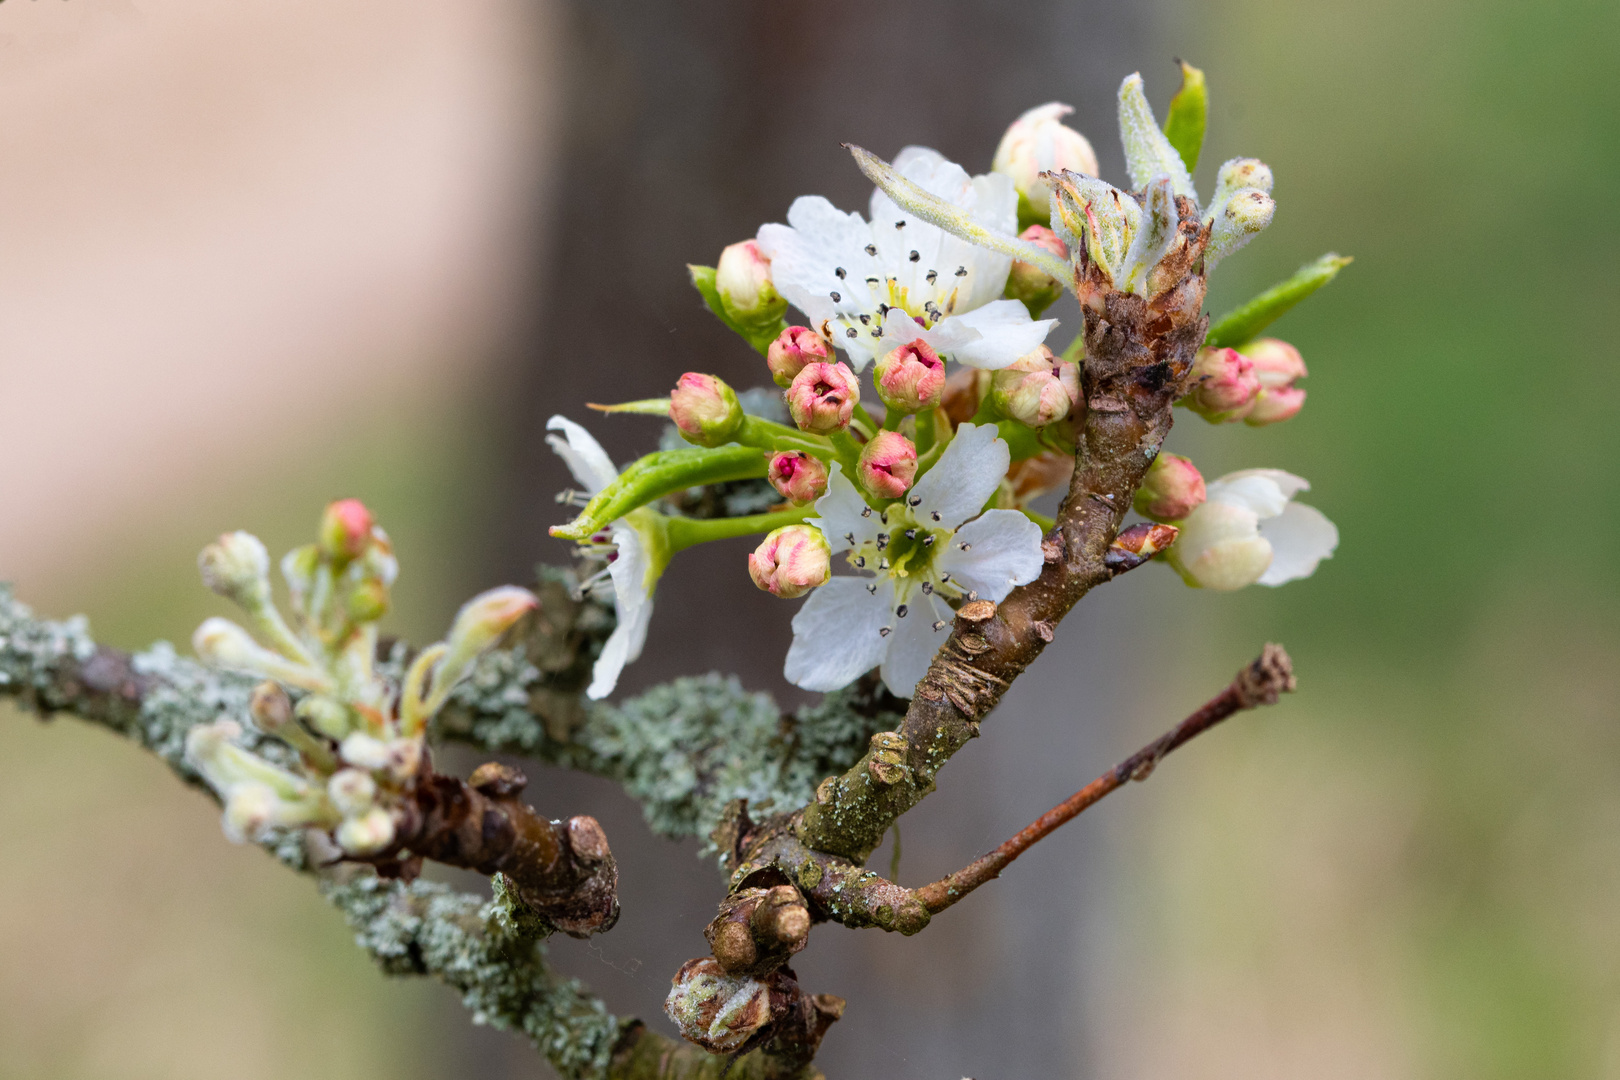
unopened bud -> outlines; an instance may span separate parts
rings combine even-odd
[[[749,574],[758,588],[783,598],[795,598],[825,583],[830,577],[830,546],[819,529],[806,525],[793,525],[773,530],[748,558]]]
[[[391,815],[381,807],[376,807],[358,817],[345,820],[334,833],[334,840],[351,856],[364,857],[380,854],[394,843],[396,827]]]
[[[458,613],[447,640],[448,650],[435,671],[433,694],[434,699],[441,702],[452,686],[466,675],[479,654],[491,647],[516,623],[539,604],[537,597],[527,590],[512,586],[503,586],[485,592],[465,603]]]
[[[945,380],[945,365],[933,348],[923,341],[918,340],[895,348],[878,360],[874,370],[874,379],[879,397],[887,408],[909,414],[936,407],[942,399]]]
[[[350,498],[336,501],[328,505],[323,515],[318,535],[321,554],[339,564],[345,564],[364,553],[371,542],[375,523],[372,514],[359,500]]]
[[[1077,365],[1060,359],[1044,344],[1004,368],[991,373],[991,392],[993,403],[1008,416],[1032,427],[1041,427],[1067,417],[1079,400],[1079,378]]]
[[[390,601],[388,588],[381,582],[373,579],[360,582],[349,591],[345,605],[348,618],[355,623],[369,623],[378,621],[387,613]]]
[[[665,1013],[677,1024],[683,1037],[714,1054],[730,1053],[739,1049],[772,1019],[770,987],[754,977],[729,975],[712,956],[686,962],[672,980],[672,988],[665,1002]]]
[[[690,372],[681,376],[671,394],[670,417],[687,441],[703,447],[718,447],[732,440],[743,423],[744,413],[733,390],[723,381],[712,375]]]
[[[222,825],[227,836],[234,842],[256,842],[264,838],[281,816],[282,800],[266,785],[251,782],[235,785],[226,797]]]
[[[1252,426],[1261,426],[1289,419],[1298,413],[1304,404],[1306,391],[1295,386],[1294,381],[1309,374],[1297,349],[1289,343],[1273,338],[1263,338],[1242,346],[1242,352],[1251,362],[1263,389],[1243,422]]]
[[[910,488],[917,472],[917,452],[914,444],[902,434],[892,431],[880,431],[863,447],[857,465],[857,480],[863,488],[881,498],[897,498]]]
[[[1063,283],[1037,266],[1016,259],[1012,264],[1003,294],[1005,298],[1022,301],[1030,311],[1032,317],[1036,317],[1060,297],[1064,288]],[[1020,238],[1043,248],[1066,261],[1069,256],[1068,248],[1052,230],[1043,225],[1032,224],[1020,234]]]
[[[730,245],[723,250],[716,269],[715,285],[726,313],[738,323],[757,325],[780,319],[788,303],[779,295],[771,280],[770,263],[760,250],[756,241],[751,239]]]
[[[770,345],[767,352],[767,363],[776,384],[784,389],[788,387],[807,364],[826,362],[833,358],[833,350],[824,337],[808,327],[790,325]]]
[[[1218,262],[1242,247],[1256,234],[1269,225],[1273,218],[1277,206],[1271,196],[1257,189],[1246,189],[1234,193],[1224,204],[1216,208],[1205,255],[1206,268],[1212,269]]]
[[[285,691],[278,683],[267,681],[256,686],[250,699],[250,714],[256,726],[263,732],[275,734],[294,722],[292,703]]]
[[[290,660],[258,644],[244,628],[226,619],[215,617],[204,621],[193,635],[193,648],[199,658],[209,665],[225,669],[254,673],[277,681],[317,692],[329,689],[328,678],[312,668]]]
[[[1268,194],[1273,190],[1274,182],[1272,170],[1264,162],[1254,158],[1240,158],[1227,161],[1220,168],[1217,174],[1215,189],[1209,204],[1213,207],[1229,199],[1232,194],[1245,189],[1253,189]]]
[[[1263,389],[1249,412],[1244,418],[1244,423],[1250,426],[1263,426],[1291,419],[1301,411],[1307,392],[1302,388],[1284,387]]]
[[[239,531],[222,535],[213,543],[204,548],[199,557],[199,568],[204,584],[213,591],[232,600],[245,608],[253,609],[268,603],[270,598],[269,555],[262,542],[249,533]]]
[[[376,783],[368,772],[353,768],[344,768],[334,773],[327,783],[328,796],[341,815],[347,818],[357,817],[372,809],[376,799],[377,791]]]
[[[992,169],[1011,178],[1025,205],[1019,208],[1026,216],[1044,220],[1049,216],[1050,187],[1040,174],[1045,171],[1069,170],[1091,176],[1098,175],[1098,162],[1093,148],[1083,135],[1061,123],[1061,118],[1074,111],[1069,105],[1053,102],[1029,110],[1016,120],[1003,135],[993,160]]]
[[[1184,518],[1198,505],[1206,500],[1206,487],[1202,475],[1189,458],[1169,453],[1160,453],[1149,468],[1134,498],[1135,509],[1145,517],[1161,521],[1175,521]]]
[[[847,428],[859,399],[859,383],[851,370],[842,362],[832,363],[813,363],[806,365],[792,381],[785,396],[790,413],[800,429],[817,434],[827,434]]]
[[[369,771],[386,771],[391,767],[392,759],[388,743],[372,735],[362,732],[353,732],[343,739],[340,746],[340,753],[343,760],[356,768]]]
[[[1189,408],[1213,423],[1235,421],[1247,415],[1260,391],[1261,384],[1249,359],[1231,348],[1206,348],[1199,351],[1189,375],[1190,391],[1184,401]]]
[[[828,471],[825,464],[813,456],[801,451],[787,451],[774,454],[768,466],[768,479],[775,489],[788,501],[797,505],[805,505],[820,497],[825,492],[828,481]]]
[[[1172,525],[1153,523],[1138,523],[1121,531],[1111,545],[1104,558],[1105,565],[1118,572],[1135,568],[1171,546],[1177,538],[1179,530]]]
[[[336,740],[343,740],[354,728],[354,717],[350,710],[338,701],[322,695],[312,695],[299,700],[294,713],[322,736]]]

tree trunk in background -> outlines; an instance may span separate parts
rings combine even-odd
[[[846,0],[575,0],[560,19],[566,128],[545,244],[534,273],[534,304],[512,347],[496,403],[505,456],[488,565],[491,580],[523,580],[535,561],[563,562],[568,550],[545,532],[568,513],[551,500],[570,481],[544,442],[544,420],[559,411],[586,423],[621,463],[653,443],[657,421],[588,416],[582,404],[659,395],[685,370],[713,371],[740,389],[770,382],[762,360],[709,316],[686,278],[684,263],[713,263],[726,243],[750,237],[761,222],[782,220],[794,196],[815,193],[864,213],[871,188],[838,145],[852,140],[890,157],[908,142],[930,145],[973,172],[984,171],[1004,126],[1025,109],[1056,98],[1078,106],[1072,122],[1094,142],[1106,176],[1123,175],[1112,105],[1120,78],[1141,66],[1166,87],[1175,83],[1169,56],[1149,56],[1151,6],[1051,0],[857,3]],[[1011,1076],[1053,1078],[1084,1072],[1078,942],[1086,845],[1080,831],[1051,840],[1017,869],[914,940],[820,926],[796,967],[808,990],[847,996],[851,1009],[827,1037],[820,1062],[831,1078],[962,1076],[984,1069]],[[1126,610],[1112,589],[1089,602],[986,728],[988,737],[943,774],[940,792],[904,821],[907,882],[933,878],[981,854],[1097,772],[1128,739],[1062,704],[1082,684],[1094,704],[1125,696],[1126,649],[1099,627]],[[723,890],[718,874],[683,846],[648,837],[635,806],[604,782],[547,770],[529,790],[543,813],[593,813],[604,823],[619,857],[624,918],[612,933],[587,944],[554,944],[557,964],[587,980],[615,1009],[666,1027],[660,1003],[680,962],[707,952],[701,932]],[[684,552],[661,584],[646,653],[620,684],[623,693],[681,674],[721,669],[788,702],[798,699],[779,676],[793,607],[755,590],[743,569],[744,541]],[[464,1011],[447,1007],[450,1030],[469,1032],[447,1062],[459,1076],[535,1075],[537,1058],[514,1038],[468,1029]],[[1067,341],[1079,324],[1069,300],[1056,341]]]

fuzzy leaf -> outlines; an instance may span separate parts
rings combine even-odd
[[[1236,347],[1245,344],[1302,300],[1334,279],[1341,268],[1351,262],[1352,258],[1330,253],[1303,267],[1288,279],[1272,287],[1221,318],[1212,325],[1207,335],[1205,344],[1215,348]]]
[[[1195,172],[1206,130],[1208,102],[1206,82],[1204,72],[1178,59],[1183,78],[1182,86],[1172,99],[1164,128],[1165,136],[1181,157],[1189,175]]]
[[[1197,202],[1197,197],[1187,168],[1181,156],[1159,127],[1144,94],[1140,73],[1134,73],[1123,81],[1119,91],[1119,123],[1132,183],[1137,189],[1145,189],[1156,176],[1165,175],[1170,177],[1175,195],[1187,196]]]
[[[583,540],[632,511],[670,493],[687,488],[735,480],[759,478],[766,476],[767,460],[758,448],[732,445],[715,448],[686,448],[649,454],[626,467],[618,478],[593,497],[574,521],[551,529],[551,535],[568,539]]]

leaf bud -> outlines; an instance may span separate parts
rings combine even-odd
[[[1209,205],[1213,207],[1228,200],[1234,193],[1247,189],[1253,189],[1268,194],[1273,190],[1274,180],[1272,171],[1264,162],[1254,158],[1237,158],[1225,162],[1218,171],[1215,188]]]
[[[905,436],[893,431],[879,431],[862,449],[857,465],[857,479],[861,486],[878,497],[888,499],[897,498],[910,488],[917,472],[917,452],[914,444]]]
[[[1204,478],[1191,460],[1179,455],[1161,452],[1150,466],[1134,498],[1134,507],[1142,516],[1159,521],[1176,521],[1186,517],[1194,508],[1207,499]]]
[[[766,983],[749,976],[729,975],[713,957],[704,957],[685,963],[672,980],[672,988],[665,1002],[665,1012],[677,1025],[683,1037],[714,1054],[727,1054],[738,1050],[773,1019],[770,988]]]
[[[785,395],[787,406],[796,425],[802,430],[817,434],[828,434],[846,429],[849,425],[860,396],[858,379],[844,362],[828,363],[808,363],[792,381]]]
[[[779,295],[771,279],[770,264],[754,239],[730,245],[723,250],[716,268],[715,286],[726,313],[736,322],[755,326],[780,319],[786,310],[787,301]]]
[[[909,414],[936,407],[942,399],[945,380],[945,365],[933,348],[920,339],[897,347],[879,359],[874,369],[874,379],[878,395],[886,408]]]
[[[359,816],[347,819],[335,830],[334,837],[340,847],[350,856],[363,857],[377,855],[391,846],[394,842],[397,830],[392,815],[381,807],[376,807]]]
[[[1020,196],[1020,216],[1041,221],[1048,219],[1051,188],[1040,174],[1047,171],[1067,170],[1095,177],[1099,170],[1096,155],[1090,143],[1083,135],[1061,123],[1061,119],[1074,111],[1072,107],[1058,102],[1052,102],[1029,110],[1012,123],[1002,137],[993,159],[992,171],[1009,176]]]
[[[671,394],[669,415],[687,441],[699,446],[714,448],[731,441],[742,426],[744,414],[736,395],[727,383],[712,375],[690,372],[681,376]]]
[[[1062,295],[1064,284],[1038,266],[1019,260],[1013,260],[1003,296],[1023,302],[1034,319]],[[1068,247],[1052,230],[1043,225],[1032,224],[1020,234],[1020,238],[1043,248],[1066,261],[1069,257]]]
[[[993,404],[1008,416],[1032,427],[1042,427],[1067,417],[1080,399],[1078,365],[1060,358],[1043,344],[1004,368],[991,373],[991,393]]]
[[[773,530],[748,557],[749,574],[756,586],[776,596],[790,599],[798,597],[825,583],[830,577],[830,546],[819,529],[806,525],[792,525]]]
[[[1144,522],[1130,526],[1119,533],[1104,556],[1104,564],[1117,572],[1135,568],[1171,546],[1177,539],[1179,531],[1174,525]]]
[[[250,610],[262,607],[270,602],[269,555],[262,542],[250,533],[239,531],[224,534],[203,549],[199,556],[198,565],[204,584],[215,592]]]
[[[1269,225],[1273,218],[1276,206],[1271,196],[1257,189],[1245,189],[1235,193],[1221,205],[1215,207],[1209,241],[1205,251],[1206,272],[1214,267],[1218,262],[1247,244],[1252,237]]]
[[[828,481],[828,471],[826,465],[814,456],[802,451],[785,451],[773,455],[768,466],[768,478],[773,487],[787,500],[796,505],[804,505],[812,502],[825,493]]]
[[[1204,348],[1199,351],[1188,375],[1190,390],[1182,403],[1212,423],[1236,421],[1247,415],[1260,391],[1261,385],[1251,361],[1233,348]]]
[[[350,498],[336,501],[326,507],[318,533],[320,554],[341,566],[363,554],[371,543],[375,523],[371,512],[359,500]]]
[[[827,362],[833,359],[833,350],[824,337],[812,329],[802,326],[790,326],[782,331],[767,349],[767,363],[776,384],[786,389],[807,364]]]

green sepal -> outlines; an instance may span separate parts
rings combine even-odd
[[[567,525],[552,527],[551,535],[567,539],[584,540],[610,523],[661,497],[686,488],[736,480],[760,478],[766,475],[768,461],[757,447],[729,445],[717,448],[692,447],[649,454],[628,466],[617,479],[592,498],[578,517]]]
[[[1334,279],[1341,268],[1351,262],[1352,258],[1330,253],[1302,267],[1291,277],[1267,290],[1219,319],[1209,328],[1205,344],[1213,348],[1236,347],[1249,341],[1298,303]]]
[[[1208,103],[1206,79],[1204,72],[1178,59],[1183,78],[1182,86],[1172,98],[1164,127],[1166,137],[1179,154],[1189,174],[1195,172],[1206,130]]]
[[[607,414],[627,413],[632,414],[668,416],[671,403],[670,396],[658,397],[608,405],[587,403],[586,407],[595,411]]]
[[[769,322],[753,325],[737,322],[727,313],[722,303],[715,283],[716,268],[693,264],[687,264],[693,285],[697,288],[709,310],[729,328],[740,336],[762,355],[766,354],[770,345],[788,326],[786,319],[779,317]]]

